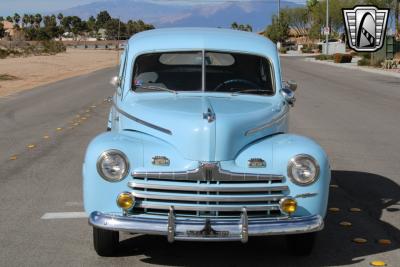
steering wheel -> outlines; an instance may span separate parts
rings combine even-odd
[[[233,79],[225,81],[214,88],[214,91],[221,91],[221,89],[226,87],[229,86],[230,86],[230,91],[234,91],[231,89],[237,89],[237,87],[234,87],[230,84],[236,84],[234,83],[245,85],[251,88],[259,88],[260,86],[254,82],[243,79]]]

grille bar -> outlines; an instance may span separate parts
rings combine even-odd
[[[285,196],[282,194],[256,194],[248,195],[244,194],[240,195],[209,195],[187,194],[161,193],[161,192],[157,193],[147,192],[146,191],[142,192],[133,191],[132,195],[137,198],[152,199],[164,200],[185,201],[193,201],[216,202],[241,202],[264,201],[278,201]]]
[[[153,172],[141,171],[137,170],[132,173],[132,178],[140,178],[144,179],[148,178],[159,179],[171,180],[184,181],[283,181],[284,177],[280,175],[266,174],[259,174],[245,173],[233,172],[221,169],[220,164],[216,162],[202,162],[197,169],[189,170],[185,171],[171,172]]]
[[[237,205],[205,205],[197,204],[199,205],[193,204],[183,204],[173,203],[174,210],[181,211],[212,211],[210,212],[219,211],[233,212],[235,211],[240,212],[243,208],[243,206]],[[148,201],[143,201],[137,205],[138,208],[142,208],[162,210],[167,210],[171,207],[171,203],[164,202],[164,203]],[[257,205],[250,205],[246,206],[246,211],[264,211],[279,210],[279,206],[271,204],[261,204]]]
[[[288,186],[272,186],[268,183],[248,184],[242,183],[244,184],[200,184],[196,183],[192,184],[181,184],[171,185],[171,183],[160,181],[155,182],[145,181],[141,181],[139,182],[135,181],[128,182],[128,186],[133,189],[137,188],[148,189],[166,190],[183,191],[188,191],[211,192],[250,192],[273,191],[285,191],[289,190]]]

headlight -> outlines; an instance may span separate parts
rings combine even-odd
[[[314,183],[318,179],[319,173],[319,166],[315,159],[311,155],[298,155],[293,158],[289,161],[288,168],[288,175],[291,180],[296,184],[301,185],[308,185]]]
[[[103,152],[99,158],[97,162],[97,169],[99,174],[106,180],[112,182],[117,182],[125,178],[129,170],[129,164],[127,158],[124,153],[118,150],[108,150]]]

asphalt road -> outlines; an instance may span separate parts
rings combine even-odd
[[[105,69],[91,74],[69,79],[0,100],[0,266],[19,266],[24,265],[41,266],[88,265],[99,266],[122,265],[144,266],[148,265],[195,266],[341,266],[352,265],[368,266],[371,260],[384,260],[390,267],[400,265],[400,146],[400,79],[328,66],[292,58],[282,58],[284,78],[298,81],[297,103],[291,114],[291,131],[313,137],[325,148],[331,159],[333,184],[339,186],[331,188],[329,206],[341,208],[339,212],[329,212],[325,230],[320,233],[313,255],[307,258],[298,258],[289,255],[285,249],[284,239],[280,237],[250,239],[249,244],[231,243],[179,243],[170,244],[162,237],[124,235],[121,244],[121,253],[115,258],[102,258],[97,256],[92,247],[92,232],[85,218],[43,220],[42,215],[54,212],[82,212],[81,164],[86,146],[93,136],[105,130],[106,118],[110,104],[103,100],[114,93],[108,81],[117,69]],[[363,237],[369,241],[365,244],[357,244],[350,241],[356,237]],[[389,245],[378,244],[377,239],[389,239],[393,242]],[[352,222],[352,227],[343,227],[338,224],[343,220]],[[362,212],[352,213],[348,209],[354,207],[361,208]]]

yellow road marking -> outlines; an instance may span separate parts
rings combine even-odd
[[[354,238],[352,241],[356,243],[361,244],[367,243],[367,239],[363,238]]]
[[[12,157],[11,155],[9,159],[12,160],[16,160],[17,159],[17,155],[12,155]]]
[[[369,265],[374,266],[386,266],[386,263],[383,261],[373,261],[369,263],[371,264]]]
[[[47,135],[45,135],[44,134],[43,139],[49,139],[51,137]]]
[[[59,127],[55,129],[58,131],[60,131],[64,129],[60,127]]]
[[[359,208],[350,208],[349,211],[352,212],[360,212],[363,211]]]
[[[340,210],[340,209],[336,207],[333,207],[329,208],[329,211],[334,212],[339,212]]]
[[[379,239],[378,242],[378,244],[383,245],[390,245],[392,243],[391,240],[387,239]]]
[[[335,184],[331,184],[330,187],[333,188],[338,188],[339,186]]]
[[[26,146],[28,147],[26,148],[32,149],[36,147],[36,145],[34,144],[30,144]]]
[[[341,226],[348,227],[352,226],[352,223],[347,221],[342,221],[339,223]]]

